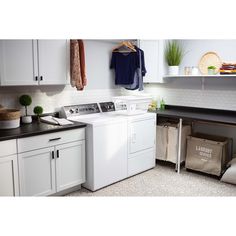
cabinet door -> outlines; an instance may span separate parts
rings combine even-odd
[[[66,84],[67,80],[67,40],[38,40],[38,64],[40,83],[41,85],[48,84],[55,84],[59,85],[62,84],[62,85]]]
[[[139,43],[140,48],[144,51],[145,60],[145,64],[147,72],[144,78],[144,83],[161,83],[163,82],[164,68],[164,41],[162,40],[140,40]]]
[[[34,56],[34,40],[0,40],[0,75],[1,85],[37,85],[38,83],[34,77],[34,61],[35,63]]]
[[[19,160],[19,167],[20,189],[20,195],[27,196],[43,196],[52,194],[56,192],[55,183],[55,159],[53,159],[52,151],[54,151],[54,148],[46,148],[37,150],[18,154]]]
[[[153,148],[155,144],[155,120],[153,119],[147,119],[145,120],[141,120],[130,122],[129,127],[129,154],[141,151],[146,149]]]
[[[0,196],[17,196],[19,195],[19,191],[18,172],[17,159],[17,155],[10,155],[12,156],[2,157],[0,159]]]
[[[57,192],[58,192],[68,188],[73,187],[80,184],[85,182],[85,141],[76,141],[78,142],[73,142],[56,146],[56,172]]]

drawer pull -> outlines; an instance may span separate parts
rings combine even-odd
[[[54,159],[54,151],[52,151],[52,159]]]
[[[57,158],[59,158],[59,150],[57,150]]]
[[[52,141],[56,141],[61,139],[61,137],[59,137],[57,138],[49,139],[50,143]]]

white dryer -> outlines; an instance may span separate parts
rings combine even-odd
[[[127,177],[131,176],[155,167],[156,151],[156,113],[142,113],[135,115],[127,115],[127,111],[114,111],[114,104],[111,102],[108,103],[100,103],[101,110],[108,116],[113,117],[111,116],[118,117],[124,117],[127,121],[127,141],[128,145],[127,156]]]

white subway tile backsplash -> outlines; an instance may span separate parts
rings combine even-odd
[[[32,103],[28,110],[29,114],[33,114],[33,110],[34,106],[39,105],[43,107],[45,112],[50,112],[59,111],[62,106],[76,104],[90,103],[94,102],[111,101],[111,97],[120,95],[120,89],[105,89],[77,91],[69,85],[65,87],[46,87],[38,89],[33,88],[35,87],[30,87],[18,88],[20,87],[8,88],[10,87],[1,88],[0,93],[0,104],[6,107],[19,108],[23,113],[24,111],[23,107],[19,104],[18,99],[22,94],[29,94],[32,98]]]
[[[157,95],[160,98],[164,97],[163,98],[167,104],[185,106],[199,107],[208,108],[219,109],[232,110],[236,110],[236,91],[228,91],[220,90],[222,91],[212,90],[204,90],[182,89],[172,89],[160,87],[146,87],[145,92],[153,95]]]
[[[61,107],[67,105],[87,103],[107,101],[111,101],[112,96],[116,96],[130,94],[148,93],[155,97],[160,101],[161,97],[165,100],[166,104],[184,106],[198,107],[231,110],[236,110],[236,91],[230,90],[210,90],[192,89],[170,88],[159,85],[145,85],[145,89],[141,92],[135,91],[130,92],[130,91],[123,89],[95,89],[80,91],[76,90],[69,85],[64,87],[60,86],[44,87],[39,88],[31,87],[11,87],[0,88],[0,104],[6,107],[11,107],[18,108],[24,111],[23,107],[21,107],[18,101],[19,96],[23,94],[28,94],[32,96],[32,104],[29,108],[29,114],[32,114],[34,106],[40,105],[44,108],[44,112],[48,112],[59,111]]]

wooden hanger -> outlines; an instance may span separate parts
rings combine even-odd
[[[132,44],[131,42],[127,41],[123,41],[123,42],[118,45],[118,46],[113,49],[113,52],[127,53],[128,52],[136,52],[136,50]],[[122,47],[127,47],[125,48],[132,50],[130,51],[120,50],[118,49]]]

